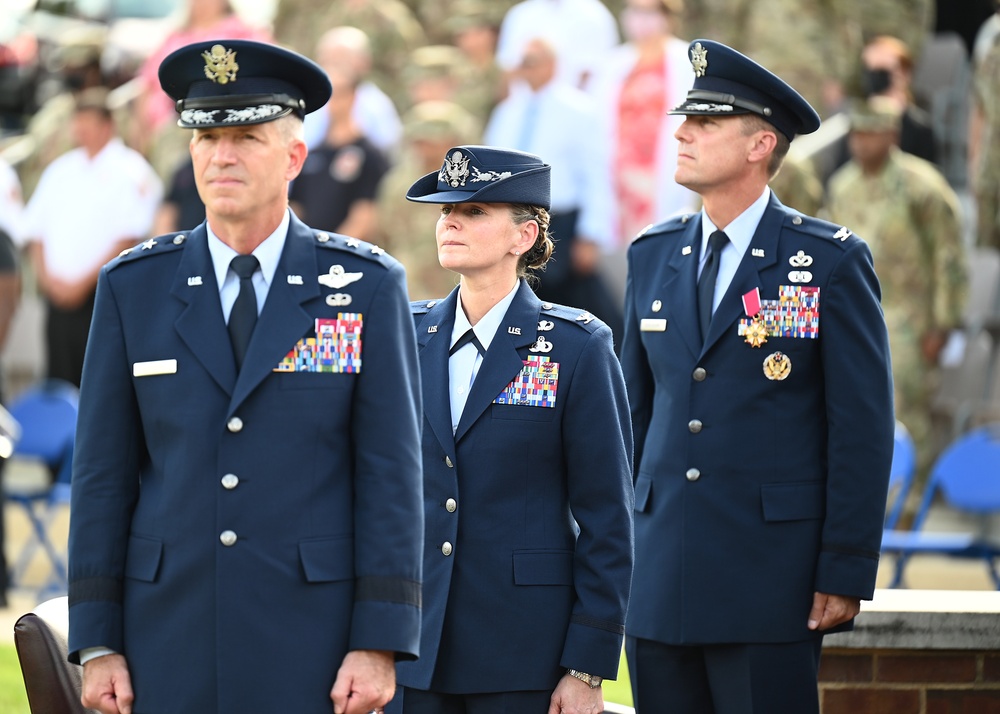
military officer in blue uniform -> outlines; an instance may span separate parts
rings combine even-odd
[[[459,146],[448,151],[441,169],[420,178],[407,193],[408,200],[442,205],[435,233],[441,266],[461,274],[460,285],[442,300],[413,303],[424,396],[423,451],[425,481],[424,614],[419,660],[397,665],[401,692],[387,710],[411,714],[579,714],[603,711],[600,681],[617,676],[632,567],[631,431],[624,382],[608,326],[584,311],[539,301],[527,283],[528,270],[543,268],[554,246],[548,235],[550,167],[534,154],[480,146]]]
[[[84,702],[102,712],[152,714],[274,712],[360,714],[380,709],[395,691],[394,660],[416,656],[419,637],[422,532],[419,368],[402,266],[373,244],[310,229],[287,210],[287,184],[299,172],[307,152],[301,137],[302,116],[327,102],[331,85],[319,67],[299,55],[261,43],[222,40],[182,47],[161,63],[160,83],[178,103],[181,126],[192,129],[191,154],[208,221],[193,230],[153,238],[124,252],[101,271],[82,384],[70,531],[70,658],[84,663]]]
[[[893,439],[891,371],[879,287],[868,246],[849,230],[786,209],[767,188],[794,136],[817,130],[820,117],[794,89],[750,59],[719,43],[698,39],[688,48],[696,78],[685,102],[674,111],[687,117],[676,133],[680,145],[676,181],[700,194],[704,210],[651,227],[631,245],[622,359],[635,432],[636,560],[626,646],[638,714],[807,714],[819,711],[816,678],[823,633],[850,627],[862,600],[873,596]]]

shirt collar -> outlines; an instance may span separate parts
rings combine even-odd
[[[491,308],[475,327],[472,327],[462,307],[460,289],[457,297],[456,306],[456,315],[450,343],[452,348],[458,340],[470,327],[486,351],[488,349],[503,319],[520,287],[519,279],[512,290],[499,302]]]
[[[763,194],[724,229],[729,240],[741,255],[745,254],[767,207],[771,192],[769,187],[765,187]],[[702,208],[702,244],[701,259],[706,260],[708,251],[708,240],[711,234],[718,229]]]
[[[290,222],[290,215],[287,209],[283,218],[274,232],[251,252],[258,259],[262,276],[267,286],[271,285],[285,243]],[[223,242],[213,231],[210,225],[206,221],[206,227],[208,238],[208,245],[218,286],[221,290],[226,278],[232,258],[238,254],[233,248]]]

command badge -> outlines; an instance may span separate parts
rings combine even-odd
[[[791,369],[791,363],[789,357],[779,351],[773,353],[766,358],[763,364],[763,370],[765,375],[769,380],[776,381],[781,381],[785,379],[789,376]]]

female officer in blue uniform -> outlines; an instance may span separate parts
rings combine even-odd
[[[420,178],[407,193],[409,201],[443,204],[435,235],[442,266],[461,275],[460,284],[445,300],[413,303],[425,403],[422,450],[425,472],[424,502],[426,519],[422,634],[418,661],[397,664],[399,692],[387,711],[421,714],[577,713],[603,711],[600,680],[617,676],[632,569],[632,436],[624,384],[608,327],[584,311],[540,302],[527,283],[529,270],[543,268],[554,246],[547,233],[550,167],[534,155],[474,145],[450,149],[440,170]]]

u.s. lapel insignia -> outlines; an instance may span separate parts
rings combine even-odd
[[[538,324],[537,328],[539,332],[551,331],[554,327],[554,322],[546,320],[541,320]]]
[[[696,77],[701,77],[705,75],[708,66],[707,57],[707,49],[698,41],[691,50],[691,64]]]
[[[187,286],[200,286],[203,284],[203,280],[201,276],[190,276],[187,280]]]
[[[654,300],[651,306],[651,310],[654,312],[659,312],[662,308],[662,301],[658,299]]]
[[[845,227],[841,227],[834,235],[833,238],[841,241],[845,241],[853,232]]]
[[[236,61],[236,51],[228,50],[221,44],[216,44],[211,47],[210,51],[203,52],[202,56],[205,61],[204,71],[207,78],[213,82],[223,85],[236,81],[239,66]]]
[[[520,336],[522,333],[520,327],[509,326],[507,332],[512,335],[516,335]]]
[[[803,250],[799,250],[797,253],[789,258],[790,266],[799,268],[804,267],[810,267],[813,262],[813,258],[805,253]]]
[[[543,336],[539,336],[534,344],[529,349],[530,352],[537,353],[549,353],[553,348],[553,344],[545,339]]]
[[[436,334],[438,331],[438,325],[433,325],[428,327],[427,332],[429,334]]]
[[[752,257],[757,258],[765,258],[765,251],[760,248],[752,248],[751,251]]]
[[[689,245],[683,247],[681,252],[683,256],[691,255],[692,251],[692,247]]]
[[[338,264],[331,266],[328,273],[318,276],[319,283],[329,288],[339,289],[359,280],[363,277],[363,272],[358,272],[350,273],[346,272],[343,266]]]
[[[335,294],[328,295],[325,300],[327,304],[332,307],[345,307],[350,305],[353,300],[351,295],[343,293],[333,293]]]
[[[588,324],[596,318],[588,312],[584,312],[577,316],[576,321],[582,321],[585,325]]]
[[[290,285],[304,285],[303,277],[300,275],[287,275],[287,283]]]
[[[792,367],[790,359],[786,355],[779,351],[770,354],[764,361],[763,366],[764,373],[768,380],[777,381],[784,381],[789,375]]]

